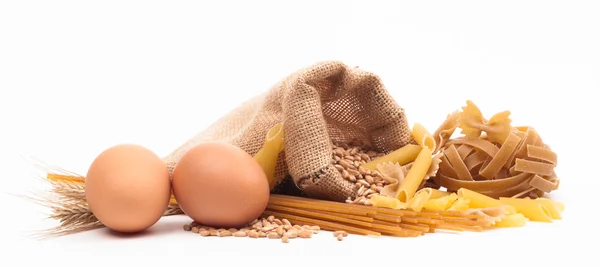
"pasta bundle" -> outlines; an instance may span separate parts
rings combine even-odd
[[[284,218],[295,224],[310,224],[317,225],[323,229],[335,231],[342,230],[353,234],[378,236],[383,235],[402,237],[415,237],[438,230],[465,231],[482,231],[492,226],[485,213],[475,213],[467,211],[421,211],[400,210],[391,208],[373,207],[292,196],[272,194],[264,216],[274,215],[279,218]]]
[[[437,148],[442,154],[438,173],[433,179],[435,183],[451,192],[455,192],[461,188],[469,189],[491,197],[520,197],[529,196],[535,198],[543,196],[558,188],[559,180],[554,171],[557,164],[557,156],[542,140],[536,130],[531,127],[512,127],[508,111],[498,113],[489,120],[484,119],[479,109],[472,101],[467,101],[467,105],[459,112],[452,113],[434,135],[442,146]],[[456,128],[462,128],[461,132],[464,136],[451,139],[452,134]]]
[[[370,197],[369,204],[375,207],[417,211],[460,211],[482,215],[493,227],[513,227],[522,226],[528,221],[548,222],[561,218],[560,214],[564,208],[562,204],[543,197],[543,193],[548,193],[558,188],[558,179],[554,171],[557,161],[557,156],[541,139],[533,127],[512,127],[508,111],[498,113],[489,120],[485,119],[478,108],[469,100],[466,106],[461,110],[451,114],[432,136],[421,124],[415,124],[412,131],[414,139],[418,145],[406,146],[378,159],[371,164],[386,177],[399,181],[389,185],[381,191],[381,195]],[[461,128],[462,137],[451,138],[457,128]],[[426,181],[432,176],[435,184]],[[521,198],[527,195],[536,199]],[[440,186],[446,190],[439,190]]]

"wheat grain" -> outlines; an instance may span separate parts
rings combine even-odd
[[[370,204],[366,199],[376,194],[380,193],[384,186],[390,183],[377,171],[365,170],[362,165],[384,155],[383,153],[378,153],[360,145],[346,144],[341,144],[339,145],[333,145],[332,156],[332,162],[343,178],[355,184],[357,195],[354,199],[350,198],[345,202],[355,204],[368,205]]]

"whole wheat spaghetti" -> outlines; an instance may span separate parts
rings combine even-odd
[[[397,210],[308,198],[284,195],[272,194],[263,216],[273,216],[286,219],[295,224],[306,224],[317,225],[323,229],[335,231],[340,230],[355,234],[380,236],[385,235],[405,237],[414,237],[440,229],[459,231],[480,231],[490,226],[481,216],[471,215],[456,211],[430,211],[418,212],[407,210]],[[52,194],[43,196],[38,202],[52,209],[51,218],[58,220],[61,225],[42,233],[46,235],[57,235],[66,234],[99,228],[104,226],[94,217],[85,200],[85,177],[63,170],[52,171],[48,170],[46,180],[52,187]],[[172,197],[170,204],[163,216],[183,214],[182,210],[177,206],[176,200]]]

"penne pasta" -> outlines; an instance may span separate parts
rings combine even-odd
[[[421,147],[416,145],[408,144],[384,156],[378,158],[367,163],[362,165],[362,167],[368,170],[377,170],[377,165],[384,163],[390,163],[395,164],[404,165],[413,161],[419,154],[421,150]]]
[[[544,198],[534,199],[504,198],[500,198],[501,202],[508,204],[514,207],[517,211],[517,212],[522,214],[529,219],[533,221],[544,222],[550,222],[554,219],[561,219],[560,212],[557,206],[552,200]]]
[[[528,220],[523,214],[517,213],[513,214],[511,214],[506,216],[500,220],[501,221],[495,223],[494,227],[517,227],[524,226]]]
[[[472,208],[488,208],[495,207],[510,206],[506,208],[512,213],[516,213],[516,209],[508,204],[480,193],[464,188],[462,188],[457,191],[459,197],[469,199],[469,206]]]
[[[407,204],[402,202],[396,198],[386,196],[382,195],[375,195],[366,201],[370,203],[375,207],[383,208],[398,209],[405,209],[407,206]]]
[[[269,182],[270,189],[273,189],[277,181],[274,180],[274,176],[275,170],[280,152],[284,150],[283,133],[283,123],[278,123],[271,128],[268,132],[266,136],[265,141],[262,148],[255,154],[254,158],[258,162],[265,173]]]
[[[416,158],[411,168],[407,174],[402,184],[400,184],[399,189],[395,197],[402,202],[406,202],[412,198],[425,177],[430,167],[432,161],[432,157],[431,150],[427,147],[423,147]]]
[[[453,211],[464,211],[470,208],[469,207],[470,200],[465,198],[458,197],[457,200],[446,210]]]
[[[436,147],[436,143],[434,138],[433,137],[427,130],[424,126],[419,123],[415,123],[412,130],[412,135],[418,145],[423,146],[428,148],[432,151],[434,151]]]
[[[458,198],[457,194],[453,193],[452,194],[441,197],[436,199],[430,198],[427,202],[424,207],[427,210],[438,211],[442,210],[446,210],[450,208]]]
[[[408,207],[414,211],[418,212],[422,211],[423,208],[426,204],[430,198],[432,193],[432,189],[430,188],[423,188],[415,193],[414,197],[410,199],[409,204],[408,202]]]
[[[447,196],[451,194],[450,192],[438,190],[439,189],[431,189],[431,195],[430,199],[435,199]]]

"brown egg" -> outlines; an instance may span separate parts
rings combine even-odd
[[[267,206],[269,197],[269,188],[266,176],[257,161],[246,152],[235,146],[222,142],[210,142],[201,144],[188,150],[180,159],[174,170],[172,181],[174,195],[181,209],[190,217],[197,222],[209,226],[226,228],[243,226],[260,216]]]
[[[161,217],[169,203],[171,189],[169,175],[167,167],[155,153],[141,146],[125,144],[112,147],[102,152],[92,163],[86,176],[85,191],[86,198],[90,208],[99,221],[112,230],[129,233],[142,231],[154,225]]]

